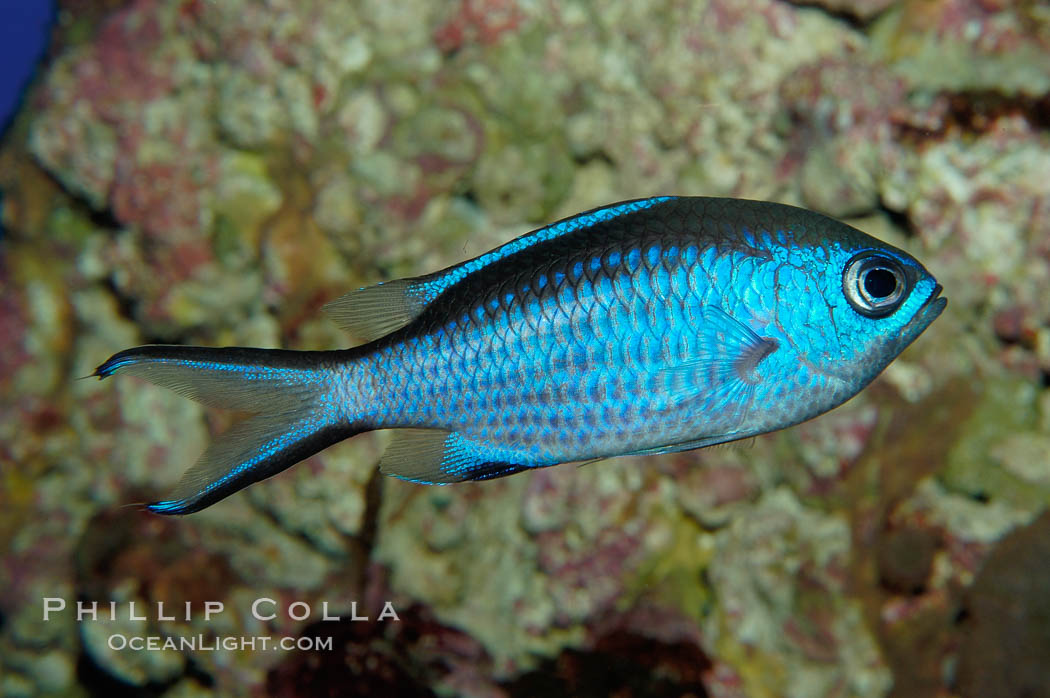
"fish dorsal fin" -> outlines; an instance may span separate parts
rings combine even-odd
[[[574,215],[542,227],[522,235],[488,252],[425,278],[424,282],[428,299],[432,299],[467,275],[542,243],[569,235],[647,209],[676,198],[672,196],[658,196],[645,199],[630,200],[597,208]]]
[[[470,274],[533,246],[554,239],[648,208],[675,198],[665,196],[623,202],[587,211],[540,228],[525,234],[477,257],[428,275],[390,281],[352,291],[325,305],[323,309],[338,325],[353,336],[367,342],[379,338],[408,324],[422,313],[427,306],[444,291]]]
[[[354,337],[367,342],[377,339],[408,324],[422,313],[427,304],[425,289],[427,276],[389,281],[352,291],[326,304],[322,309],[335,323]]]
[[[392,439],[379,464],[380,472],[405,480],[425,484],[446,484],[471,480],[491,479],[525,470],[528,466],[498,461],[487,457],[473,444],[456,433],[437,429],[398,429],[393,431]]]

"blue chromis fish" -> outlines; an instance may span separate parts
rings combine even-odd
[[[101,365],[93,375],[134,374],[208,405],[256,413],[215,440],[167,499],[147,505],[158,514],[195,512],[355,434],[393,428],[392,440],[380,463],[381,472],[419,483],[438,484],[487,479],[567,462],[683,451],[744,438],[800,423],[845,402],[870,382],[945,309],[939,283],[909,254],[824,215],[782,204],[734,199],[662,196],[608,205],[544,226],[477,257],[433,274],[391,281],[352,292],[325,307],[334,320],[366,343],[346,350],[306,352],[284,350],[148,345],[120,352]]]

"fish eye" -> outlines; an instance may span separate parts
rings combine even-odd
[[[843,277],[843,289],[847,299],[853,308],[863,315],[873,318],[883,317],[894,311],[903,301],[909,290],[908,279],[903,268],[896,259],[882,254],[866,252],[854,257],[846,266]]]

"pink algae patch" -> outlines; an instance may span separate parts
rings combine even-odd
[[[461,0],[458,11],[447,21],[434,31],[434,39],[439,48],[448,52],[458,50],[468,44],[477,43],[488,45],[496,43],[503,34],[515,31],[523,21],[524,15],[514,0]]]

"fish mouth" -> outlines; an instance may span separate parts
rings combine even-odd
[[[926,329],[943,311],[947,304],[947,299],[940,296],[943,288],[940,284],[936,284],[927,299],[917,311],[912,319],[904,328],[904,334],[912,339]]]

